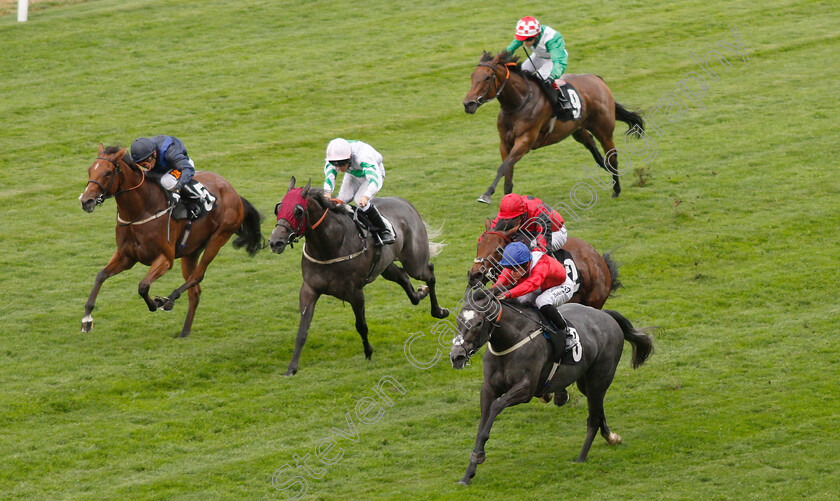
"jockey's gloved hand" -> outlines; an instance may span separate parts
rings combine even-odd
[[[171,193],[173,200],[173,205],[178,203],[180,200],[181,196],[178,189],[174,189]]]

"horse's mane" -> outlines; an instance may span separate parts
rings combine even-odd
[[[480,62],[487,62],[492,61],[496,64],[500,64],[515,63],[515,65],[508,66],[511,72],[532,80],[537,83],[542,83],[540,78],[531,72],[522,71],[520,58],[512,53],[505,50],[495,55],[495,56],[485,51],[481,57]]]
[[[324,207],[334,212],[342,213],[346,213],[348,208],[343,204],[339,204],[326,197],[323,189],[319,188],[311,187],[307,194],[307,198],[314,201],[322,207]]]
[[[130,154],[127,150],[123,156],[122,160],[133,170],[139,172],[140,168],[132,160]],[[103,152],[105,155],[118,153],[118,152],[123,149],[118,143],[113,145],[106,147]]]

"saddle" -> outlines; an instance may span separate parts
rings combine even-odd
[[[552,117],[564,121],[579,121],[582,115],[582,106],[580,97],[576,90],[571,84],[564,80],[557,80],[561,90],[555,90],[548,80],[542,80],[544,90],[546,94],[553,106],[553,110]]]
[[[375,240],[379,241],[379,236],[374,226],[365,213],[365,212],[354,206],[348,204],[344,204],[343,207],[351,214],[353,221],[356,225],[361,236],[364,240],[371,236]],[[380,213],[383,221],[388,227],[392,234],[394,234],[394,228],[392,224],[385,215]]]
[[[213,194],[199,181],[193,178],[190,182],[185,185],[181,190],[181,200],[175,207],[172,213],[172,217],[177,220],[181,220],[189,218],[192,220],[200,219],[213,210],[217,204],[217,197]],[[172,205],[174,199],[168,191],[167,196],[169,204]]]
[[[565,352],[559,357],[554,353],[553,358],[556,362],[559,358],[559,363],[565,365],[574,365],[580,361],[580,355],[582,348],[580,344],[579,336],[572,322],[564,316],[567,325],[573,341],[573,346],[572,350]],[[552,322],[534,306],[530,307],[537,313],[539,321],[543,326],[552,326]],[[552,340],[552,336],[561,334],[550,331],[543,327],[543,336],[548,340],[553,352],[555,344]],[[561,344],[565,343],[565,338],[559,340]],[[576,350],[578,354],[576,359],[575,354]]]

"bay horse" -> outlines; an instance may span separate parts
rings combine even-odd
[[[431,242],[426,225],[417,211],[407,200],[397,197],[376,197],[370,201],[391,223],[395,230],[395,243],[383,246],[378,250],[373,246],[373,236],[362,237],[348,207],[333,199],[327,199],[321,189],[311,187],[309,182],[302,188],[294,188],[296,180],[292,177],[285,196],[276,208],[277,222],[268,242],[272,251],[279,254],[301,237],[305,239],[301,261],[303,281],[300,291],[299,300],[301,316],[293,356],[285,375],[292,376],[298,371],[300,357],[314,313],[315,304],[321,295],[326,294],[351,303],[355,317],[355,326],[361,338],[366,359],[371,359],[373,350],[368,341],[368,329],[365,318],[365,300],[363,288],[379,275],[402,286],[412,304],[416,305],[428,295],[431,302],[431,315],[436,318],[447,318],[449,311],[439,306],[436,296],[434,266],[429,260],[440,252],[442,245]],[[410,277],[427,283],[415,291],[410,281]],[[402,268],[396,264],[397,260],[402,264]]]
[[[540,333],[543,328],[536,311],[519,308],[505,301],[499,302],[483,289],[467,290],[466,304],[457,317],[457,334],[450,352],[452,367],[461,370],[480,347],[488,343],[488,348],[483,357],[483,380],[480,399],[481,414],[476,442],[464,476],[458,483],[468,485],[475,474],[477,465],[485,461],[484,447],[495,419],[507,407],[528,402],[534,397],[561,391],[573,382],[587,399],[588,411],[586,439],[576,462],[584,462],[598,430],[611,446],[620,443],[621,437],[611,431],[606,421],[603,404],[604,396],[612,381],[626,341],[631,343],[633,350],[631,365],[636,368],[642,365],[653,351],[653,339],[645,332],[636,328],[617,311],[596,309],[578,304],[565,304],[559,309],[577,333],[581,349],[579,361],[573,365],[554,364],[551,343]]]
[[[196,172],[195,177],[212,193],[216,195],[217,205],[205,216],[192,222],[186,242],[181,242],[187,229],[185,220],[176,220],[170,217],[172,211],[163,188],[158,184],[147,180],[144,171],[132,162],[124,147],[112,146],[104,148],[100,143],[97,158],[88,169],[89,179],[86,188],[79,198],[83,210],[89,213],[109,198],[114,198],[117,206],[116,251],[106,266],[97,274],[93,288],[85,307],[85,315],[82,320],[82,333],[90,332],[93,325],[92,313],[99,290],[106,279],[132,267],[139,262],[151,268],[139,284],[138,291],[152,313],[159,308],[169,311],[184,291],[188,291],[189,307],[180,337],[189,336],[201,293],[200,285],[209,264],[233,234],[238,234],[232,245],[237,248],[244,247],[250,256],[254,256],[265,244],[260,229],[261,214],[244,198],[239,196],[232,186],[220,175],[210,172]],[[169,270],[177,258],[181,258],[181,269],[185,282],[167,297],[149,298],[150,285]]]
[[[553,107],[538,77],[523,72],[516,56],[504,51],[494,56],[484,51],[471,77],[471,87],[463,102],[466,114],[474,114],[480,105],[498,97],[500,108],[497,120],[502,161],[495,179],[478,201],[489,204],[501,177],[505,177],[504,193],[513,192],[513,166],[529,151],[561,141],[570,135],[590,151],[598,165],[613,175],[613,197],[617,197],[621,190],[613,135],[616,119],[627,123],[634,135],[640,136],[644,128],[644,121],[639,114],[628,110],[615,101],[611,91],[600,77],[590,74],[567,74],[561,77],[575,88],[581,100],[581,118],[576,121],[552,121]],[[606,160],[597,149],[594,137],[598,140],[607,156]]]
[[[568,302],[578,303],[598,309],[601,309],[607,299],[621,284],[618,278],[618,266],[608,253],[601,255],[589,243],[574,237],[569,237],[563,248],[570,253],[580,277],[580,288]],[[490,218],[485,220],[485,232],[481,235],[477,244],[477,251],[473,266],[468,273],[469,286],[482,285],[497,278],[500,262],[504,247],[520,235],[518,227],[503,231],[492,229]]]

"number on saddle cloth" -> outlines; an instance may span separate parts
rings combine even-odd
[[[193,219],[197,219],[213,210],[217,202],[217,197],[213,194],[199,181],[194,178],[181,189],[182,199],[182,203],[177,207],[173,213],[174,219],[181,219],[187,217],[187,209],[186,205],[190,205],[189,209],[193,210]]]
[[[581,286],[581,277],[572,257],[570,253],[562,248],[551,253],[552,256],[565,266],[567,275],[573,280],[574,284],[573,294],[578,292]]]

